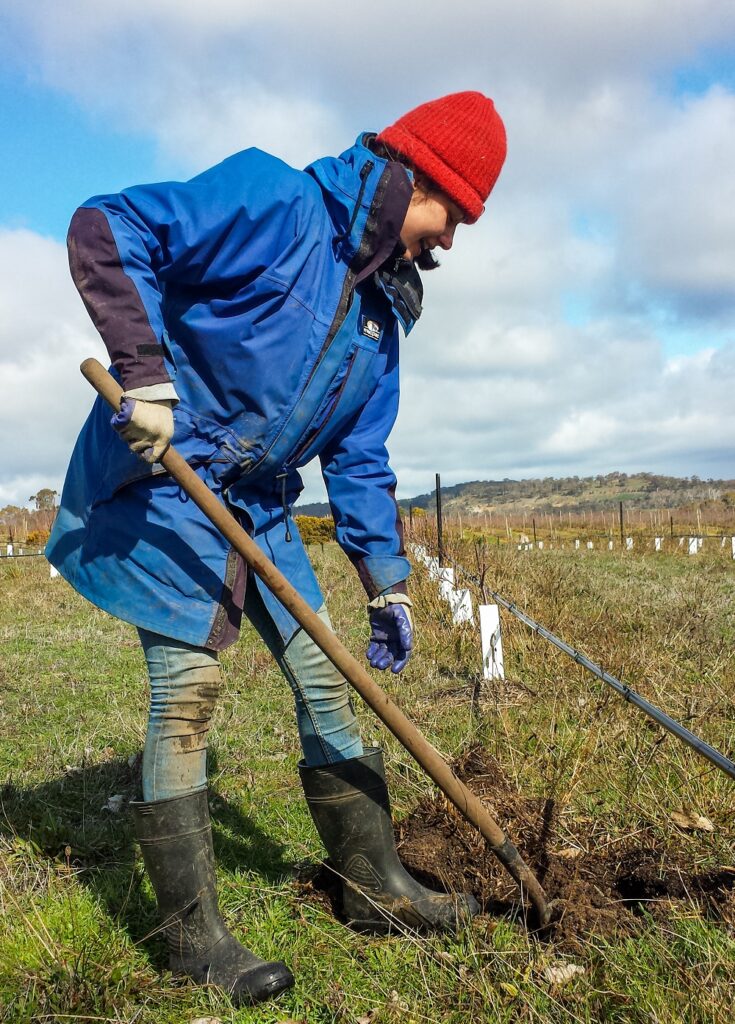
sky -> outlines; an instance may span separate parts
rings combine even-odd
[[[60,490],[71,449],[93,399],[77,368],[84,357],[106,355],[68,275],[64,238],[73,210],[88,197],[139,182],[188,178],[240,148],[256,145],[298,166],[348,147],[362,130],[379,130],[419,103],[450,92],[474,88],[492,97],[507,126],[508,160],[478,224],[460,228],[439,270],[425,276],[424,316],[401,345],[401,409],[389,446],[402,498],[429,491],[437,471],[447,485],[468,480],[646,471],[699,477],[735,478],[735,6],[730,0],[453,0],[426,0],[418,6],[375,0],[367,7],[314,0],[131,0],[116,6],[91,0],[0,0],[0,504],[24,504],[42,486]],[[318,470],[306,470],[304,501],[323,499]]]

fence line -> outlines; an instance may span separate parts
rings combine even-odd
[[[626,701],[639,709],[730,777],[735,780],[735,763],[629,687],[569,644],[534,620],[514,603],[488,587],[485,583],[450,556],[445,556],[453,565],[452,573],[457,572],[477,587],[481,593],[490,595],[494,601],[527,626],[540,637],[545,639],[613,689]]]
[[[706,535],[685,534],[679,535],[636,535],[623,538],[623,543],[607,536],[595,534],[591,540],[589,534],[582,534],[578,537],[561,540],[545,538],[531,541],[526,534],[520,533],[521,540],[504,538],[491,534],[483,534],[482,539],[486,542],[512,547],[519,551],[529,551],[537,549],[541,551],[576,551],[583,550],[610,551],[619,550],[628,552],[652,550],[657,553],[670,554],[686,547],[688,555],[695,555],[703,550],[706,542],[709,549],[716,548],[723,549],[728,548],[735,561],[735,537],[728,534]],[[464,530],[460,528],[459,539],[464,540]],[[445,521],[444,532],[452,536]]]

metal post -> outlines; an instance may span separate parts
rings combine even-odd
[[[537,542],[536,526],[535,519],[534,517],[532,520],[533,534],[533,538],[534,546],[536,546]]]
[[[621,549],[625,548],[624,529],[624,522],[623,503],[621,500],[619,503],[619,513],[620,533],[620,537]]]
[[[444,553],[443,540],[442,517],[441,490],[441,483],[440,474],[436,473],[435,477],[436,485],[436,506],[437,528],[437,553],[440,566],[444,565]]]

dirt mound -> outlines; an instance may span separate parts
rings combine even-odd
[[[671,901],[695,901],[706,915],[735,928],[735,870],[727,867],[703,872],[677,847],[661,848],[651,831],[638,830],[634,836],[591,838],[591,822],[565,820],[563,829],[557,829],[557,814],[553,801],[523,797],[502,781],[503,777],[492,757],[481,748],[472,749],[454,768],[460,776],[484,802],[495,819],[507,831],[528,864],[534,869],[556,911],[548,937],[563,949],[576,950],[582,938],[591,933],[605,937],[631,935],[640,927],[643,911],[664,918]],[[474,828],[441,796],[423,801],[397,829],[400,857],[412,873],[426,884],[473,893],[486,913],[505,913],[518,904],[515,885]]]

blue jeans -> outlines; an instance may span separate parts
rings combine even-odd
[[[217,653],[140,629],[139,633],[149,671],[151,694],[149,721],[143,755],[143,801],[153,801],[183,795],[206,786],[207,737],[220,686],[220,670]],[[346,681],[305,632],[300,629],[286,645],[270,617],[254,583],[249,582],[244,611],[270,650],[291,687],[295,702],[297,724],[306,763],[312,767],[360,756],[363,749]],[[328,614],[323,605],[318,614],[330,626]]]

